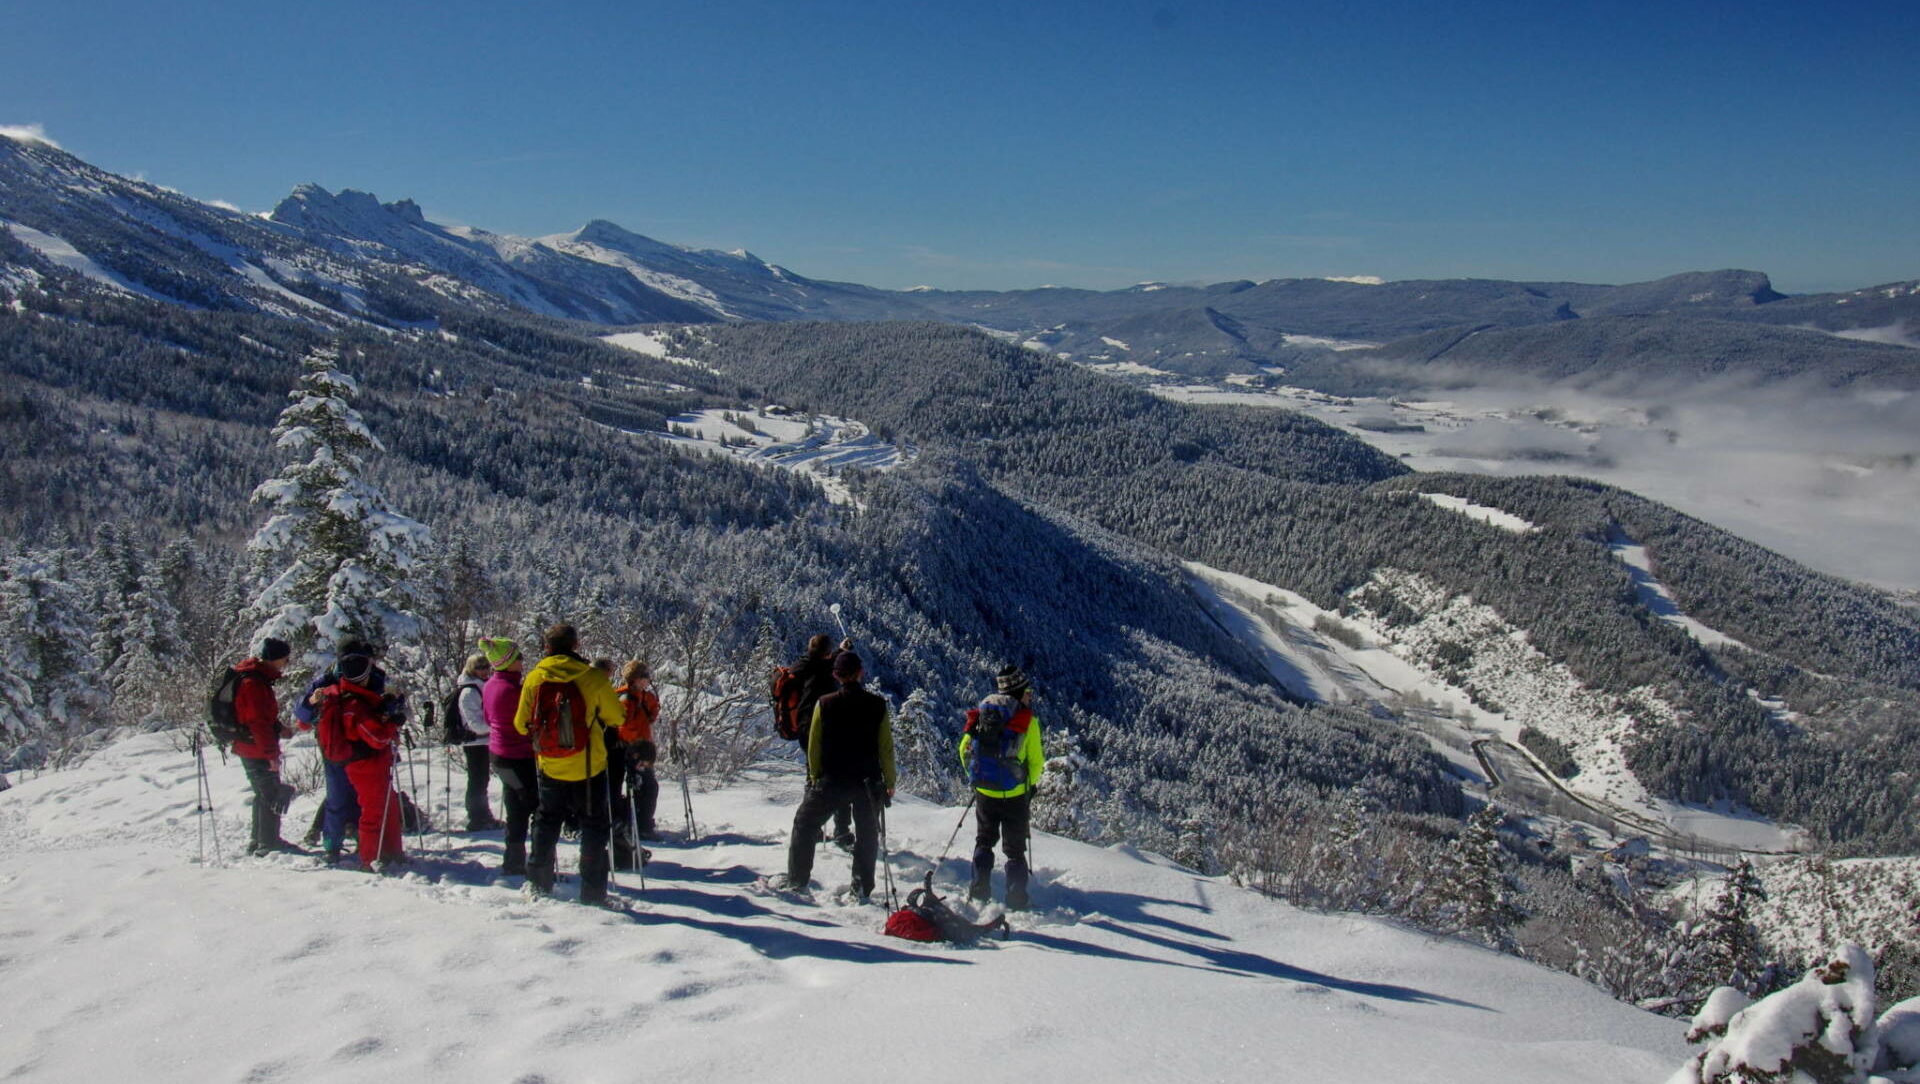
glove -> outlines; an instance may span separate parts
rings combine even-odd
[[[646,740],[641,740],[632,744],[630,748],[632,761],[636,764],[653,763],[657,758],[657,748],[654,742]]]

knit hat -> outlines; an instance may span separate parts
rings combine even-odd
[[[1017,666],[1009,665],[1002,668],[996,676],[996,689],[1000,693],[1016,697],[1029,688],[1029,682],[1025,674]]]
[[[863,667],[863,662],[859,655],[851,651],[844,651],[835,656],[832,668],[833,675],[838,679],[844,680],[853,678],[861,674]]]
[[[480,638],[477,642],[489,665],[496,669],[509,664],[519,658],[520,653],[516,643],[509,638]]]
[[[340,644],[337,653],[337,657],[356,656],[362,656],[373,657],[378,653],[366,640],[358,638],[349,638]]]
[[[290,646],[286,641],[273,637],[269,637],[264,640],[256,658],[264,662],[274,662],[286,659],[290,656],[291,650]]]

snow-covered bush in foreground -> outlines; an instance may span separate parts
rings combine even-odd
[[[1808,972],[1800,981],[1753,1003],[1734,987],[1717,988],[1695,1018],[1688,1039],[1708,1045],[1669,1080],[1668,1084],[1895,1084],[1920,1081],[1920,999],[1900,1003],[1876,1021],[1873,964],[1864,949],[1849,944],[1829,962]]]

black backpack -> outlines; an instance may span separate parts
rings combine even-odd
[[[446,744],[453,745],[463,744],[480,736],[466,728],[459,704],[463,689],[457,683],[453,690],[442,698],[439,704],[444,732],[444,740]]]
[[[251,730],[238,720],[235,702],[240,682],[250,676],[237,669],[229,668],[216,678],[209,700],[207,728],[217,745],[224,748],[238,741],[251,741],[253,737]]]

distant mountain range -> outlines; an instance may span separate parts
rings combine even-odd
[[[266,216],[241,214],[103,171],[49,145],[0,139],[0,284],[66,272],[87,276],[103,287],[209,309],[269,312],[321,321],[421,327],[448,304],[607,325],[814,320],[932,320],[976,326],[1077,361],[1206,377],[1284,367],[1317,386],[1389,383],[1466,370],[1556,378],[1729,371],[1760,380],[1810,374],[1828,383],[1920,383],[1920,326],[1920,280],[1845,293],[1786,297],[1759,271],[1693,272],[1622,286],[1462,279],[1379,283],[1302,278],[1183,286],[1149,283],[1120,290],[894,291],[808,278],[744,252],[698,250],[657,241],[599,219],[569,234],[529,238],[432,223],[410,199],[383,203],[369,193],[301,185]]]

